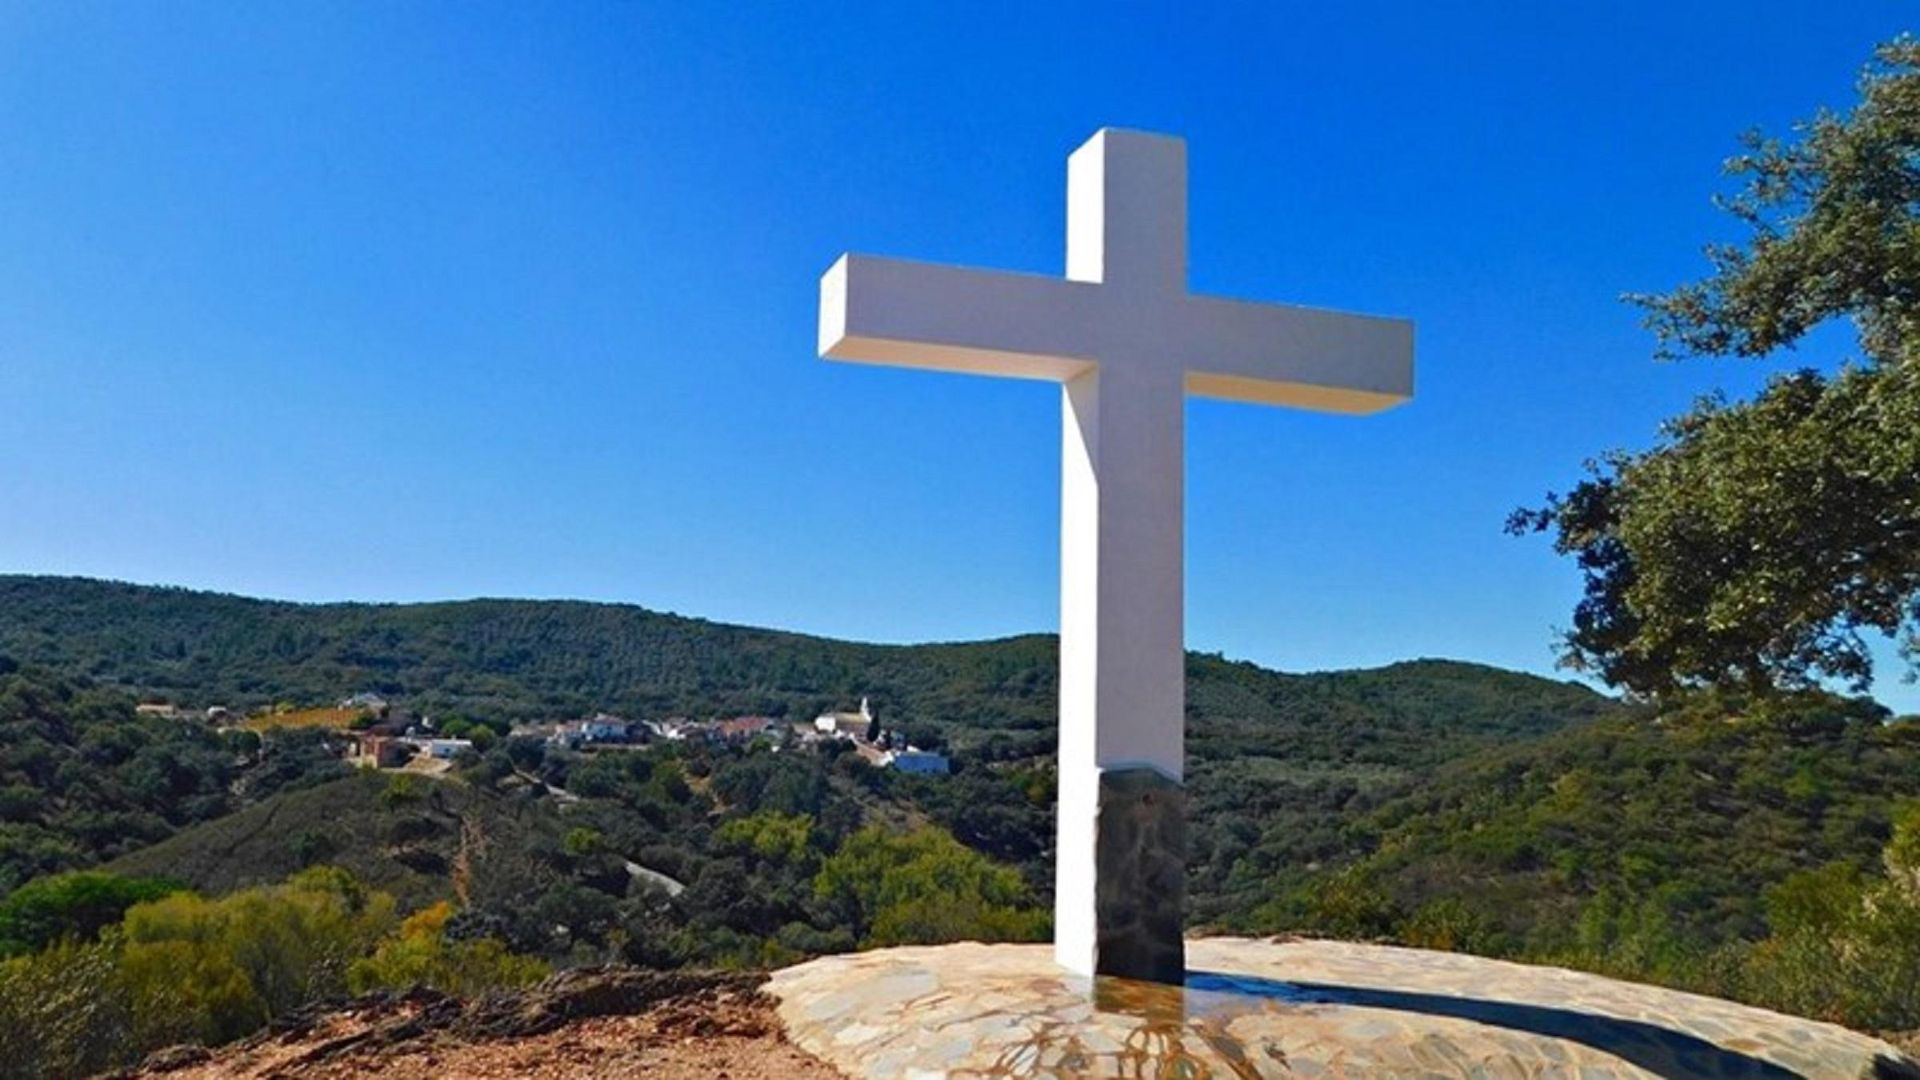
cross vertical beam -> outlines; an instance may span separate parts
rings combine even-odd
[[[1125,353],[1155,348],[1135,339],[1106,345],[1099,366],[1066,382],[1063,388],[1060,687],[1055,924],[1056,962],[1080,974],[1113,973],[1177,983],[1184,977],[1183,931],[1185,838],[1182,790],[1184,706],[1183,582],[1184,390],[1179,366]],[[1186,171],[1184,143],[1164,136],[1107,129],[1069,156],[1067,276],[1153,307],[1184,295],[1186,286]]]

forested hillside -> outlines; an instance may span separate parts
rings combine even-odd
[[[298,604],[82,579],[0,576],[0,654],[190,705],[258,706],[279,700],[324,701],[362,689],[405,699],[419,708],[527,719],[609,709],[638,715],[806,712],[867,693],[913,712],[986,727],[1037,728],[1052,723],[1052,642],[1040,636],[971,644],[895,647],[854,644],[656,613],[635,606],[561,601],[480,600],[421,604]]]
[[[879,646],[707,622],[611,603],[488,600],[398,605],[283,603],[169,588],[67,578],[0,576],[0,655],[144,695],[195,706],[256,707],[274,702],[325,703],[360,690],[374,690],[418,709],[513,719],[560,718],[606,709],[637,717],[761,713],[803,718],[871,696],[890,722],[944,729],[977,743],[1000,731],[1006,752],[1027,753],[1053,742],[1056,643],[1040,634],[980,643]],[[1353,760],[1422,765],[1482,740],[1538,733],[1601,715],[1611,703],[1582,687],[1473,665],[1415,661],[1374,671],[1295,676],[1196,654],[1189,661],[1190,714],[1217,757],[1303,740]]]
[[[313,733],[279,732],[264,738],[249,732],[216,732],[200,722],[136,715],[133,701],[123,693],[20,668],[0,654],[0,897],[36,875],[84,866],[157,842],[183,827],[216,819],[274,794],[344,776],[348,768]]]
[[[1900,803],[1920,795],[1920,722],[1890,720],[1869,702],[1811,696],[1752,708],[1708,697],[1662,713],[1656,722],[1623,716],[1451,763],[1402,798],[1349,823],[1348,836],[1371,851],[1343,874],[1344,904],[1368,894],[1369,904],[1349,910],[1358,930],[1386,934],[1423,909],[1469,909],[1477,915],[1463,942],[1496,951],[1535,954],[1705,948],[1766,932],[1764,891],[1797,873],[1838,861],[1865,873],[1877,869]],[[1312,916],[1329,892],[1320,884],[1272,899],[1255,919],[1284,924]]]
[[[133,883],[166,877],[211,895],[271,887],[313,865],[336,865],[409,909],[449,901],[448,940],[490,941],[562,965],[618,956],[641,964],[766,964],[862,944],[1044,933],[1052,863],[1053,640],[1040,636],[966,645],[875,647],[713,624],[611,605],[489,601],[420,605],[296,605],[75,580],[0,578],[0,640],[19,657],[80,675],[6,662],[0,677],[0,923],[11,905],[40,913],[102,888],[69,878],[2,895],[31,875],[100,865]],[[1907,1016],[1896,996],[1838,1003],[1782,988],[1813,947],[1897,961],[1899,948],[1861,947],[1902,904],[1877,874],[1907,797],[1920,796],[1920,730],[1865,701],[1806,694],[1747,708],[1735,697],[1703,697],[1657,710],[1627,708],[1575,685],[1451,661],[1414,661],[1371,670],[1294,676],[1198,654],[1189,658],[1190,915],[1195,925],[1369,937],[1577,964],[1845,1018]],[[510,737],[462,760],[450,778],[342,774],[321,732],[213,733],[198,721],[136,716],[130,691],[189,704],[324,703],[372,687],[416,708],[488,717],[562,717],[596,709],[714,716],[749,708],[799,717],[870,694],[890,721],[953,750],[954,775],[924,778],[873,768],[840,744],[790,749],[671,743],[606,755],[560,750],[537,738]],[[1813,874],[1829,924],[1791,914]],[[86,925],[109,925],[130,891],[106,889]],[[639,865],[685,883],[676,897],[646,887]]]
[[[1653,715],[1615,717],[1452,762],[1381,809],[1342,822],[1342,836],[1364,857],[1280,868],[1263,903],[1234,909],[1237,925],[1267,930],[1294,929],[1543,961],[1693,989],[1862,1026],[1909,1027],[1920,1023],[1920,718],[1895,719],[1869,701],[1813,693],[1757,702],[1703,694]]]

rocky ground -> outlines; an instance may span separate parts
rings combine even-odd
[[[564,972],[528,991],[469,1001],[430,991],[375,995],[307,1010],[282,1019],[269,1032],[216,1051],[187,1046],[160,1051],[127,1076],[173,1080],[332,1078],[652,1077],[724,1080],[844,1080],[841,1074],[785,1040],[760,975],[664,972],[606,968]]]
[[[1265,951],[1287,975],[1314,983],[1239,985],[1235,976],[1214,976],[1221,987],[1180,991],[1110,982],[1102,1001],[1087,1000],[1052,973],[1045,948],[965,946],[892,950],[813,962],[775,975],[736,973],[651,972],[619,967],[565,971],[526,991],[469,1001],[426,990],[329,1003],[286,1017],[264,1034],[216,1051],[183,1046],[157,1053],[125,1078],[336,1078],[643,1077],[742,1080],[845,1080],[846,1076],[897,1077],[913,1066],[956,1077],[1161,1076],[1178,1058],[1184,1076],[1202,1077],[1573,1075],[1613,1077],[1738,1076],[1920,1078],[1890,1046],[1838,1029],[1704,999],[1562,972],[1432,954],[1329,943],[1194,942],[1191,959],[1218,970],[1259,968]],[[788,1040],[779,1012],[801,1041],[839,1062],[844,1074]],[[1920,1032],[1886,1036],[1909,1055],[1920,1048]],[[1390,976],[1394,1000],[1365,983]]]
[[[1207,938],[1187,941],[1188,980],[1184,989],[1111,978],[1091,984],[1061,974],[1049,946],[964,944],[890,949],[822,958],[776,972],[767,987],[793,1040],[855,1078],[883,1080],[925,1073],[960,1080],[1071,1077],[1081,1080],[1134,1077],[1412,1080],[1575,1077],[1591,1080],[1920,1080],[1920,1064],[1888,1042],[1834,1026],[1690,994],[1569,971],[1438,952],[1334,941]]]

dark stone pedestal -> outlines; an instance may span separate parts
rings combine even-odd
[[[1173,984],[1182,983],[1185,973],[1183,927],[1186,842],[1185,823],[1186,800],[1183,785],[1150,768],[1103,770],[1100,776],[1095,850],[1096,866],[1096,973]]]

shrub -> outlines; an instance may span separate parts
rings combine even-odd
[[[279,885],[247,889],[214,900],[179,891],[133,905],[93,943],[66,935],[38,953],[0,961],[0,1025],[8,1052],[0,1055],[0,1077],[85,1076],[129,1063],[159,1046],[185,1042],[214,1045],[246,1035],[285,1010],[346,990],[348,963],[366,954],[394,924],[391,898],[366,891],[343,870],[314,867]],[[75,889],[70,875],[53,892],[58,895],[95,895],[91,888]]]
[[[1016,870],[995,863],[959,843],[945,831],[929,825],[901,835],[876,824],[857,831],[822,866],[814,882],[816,897],[840,907],[866,947],[936,943],[967,939],[994,941],[1040,939],[1051,929],[1047,913],[1030,905],[1026,886]]]
[[[284,884],[246,889],[212,901],[186,892],[129,909],[124,924],[128,971],[146,971],[162,981],[178,981],[179,964],[223,979],[228,964],[243,974],[264,1019],[314,999],[345,991],[347,965],[366,952],[394,924],[393,900],[384,894],[368,892],[343,870],[318,866],[296,874]],[[212,1029],[226,1031],[227,1018],[247,1011],[236,1007],[235,1011],[205,1018]],[[136,1002],[148,989],[135,983]],[[152,993],[154,1000],[165,999],[172,990]]]
[[[1867,1029],[1900,1030],[1920,1027],[1920,806],[1904,805],[1884,854],[1886,877],[1870,880],[1843,863],[1792,876],[1768,894],[1768,915],[1773,934],[1748,949],[1741,974],[1746,997],[1771,1007]]]
[[[179,889],[179,885],[159,879],[122,877],[99,871],[77,871],[35,879],[0,901],[0,956],[36,951],[65,936],[92,940],[103,928],[117,924],[132,905],[158,899]]]
[[[418,802],[424,795],[421,779],[416,775],[407,773],[394,773],[388,778],[387,785],[381,796],[381,803],[390,809]]]
[[[548,975],[550,967],[540,958],[510,952],[505,944],[493,938],[450,939],[445,932],[454,909],[443,901],[406,918],[397,935],[381,943],[372,955],[354,962],[349,971],[349,987],[356,993],[383,988],[403,989],[426,985],[456,995],[472,996],[500,989],[529,985]]]
[[[762,860],[792,865],[803,864],[809,858],[813,821],[810,815],[801,814],[791,815],[769,810],[725,822],[715,830],[713,837],[716,847],[725,852],[735,854],[750,854]]]
[[[87,1076],[130,1062],[144,1047],[135,1041],[131,1002],[119,970],[117,950],[111,943],[84,943],[68,937],[37,954],[0,961],[0,1032],[5,1032],[6,1053],[0,1055],[0,1079]]]

